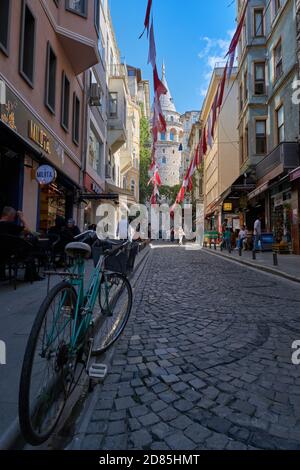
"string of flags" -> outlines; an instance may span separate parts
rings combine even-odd
[[[212,147],[215,134],[217,119],[223,105],[226,82],[230,80],[235,60],[238,43],[242,32],[249,0],[246,0],[244,10],[232,39],[227,53],[225,57],[227,60],[223,73],[222,78],[218,86],[207,121],[203,127],[202,130],[200,141],[195,150],[194,155],[189,166],[180,189],[177,196],[174,204],[170,211],[173,212],[175,205],[182,203],[184,200],[186,191],[192,191],[192,177],[196,170],[202,164],[204,156],[209,148],[207,147]]]
[[[167,128],[166,123],[161,106],[160,97],[168,91],[160,79],[158,74],[156,62],[156,45],[155,40],[153,16],[152,14],[153,0],[148,0],[144,24],[144,29],[140,37],[141,38],[147,30],[147,35],[149,42],[148,64],[151,64],[153,71],[154,98],[153,103],[153,112],[151,125],[152,139],[151,163],[149,171],[153,171],[153,176],[149,181],[148,185],[153,184],[153,190],[151,198],[151,204],[156,204],[159,193],[159,186],[161,186],[161,180],[159,174],[156,158],[156,152],[158,137],[159,133],[165,133]]]

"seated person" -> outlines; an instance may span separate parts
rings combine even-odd
[[[70,232],[70,234],[73,238],[81,233],[80,230],[73,219],[69,219],[67,223],[66,229],[69,234]]]
[[[12,207],[7,206],[3,209],[0,221],[0,234],[4,234],[16,236],[20,236],[24,232],[30,232],[24,219],[23,212],[17,211]],[[17,224],[17,220],[18,218],[21,224]]]
[[[30,230],[26,223],[22,212],[18,211],[11,207],[7,206],[3,209],[0,221],[0,235],[8,235],[16,237],[21,237],[30,234]],[[33,251],[33,246],[30,242],[28,245],[24,245],[24,251],[22,248],[22,254],[28,258],[26,263],[25,276],[25,280],[32,281],[39,280],[43,279],[37,274],[34,258]],[[5,265],[1,264],[0,267],[0,278],[5,280]],[[19,224],[16,222],[19,220]]]

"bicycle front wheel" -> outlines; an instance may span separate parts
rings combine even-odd
[[[100,284],[99,293],[99,303],[100,309],[94,316],[93,320],[94,324],[93,329],[93,347],[92,354],[97,356],[101,354],[109,348],[119,337],[122,333],[127,323],[132,307],[132,289],[130,284],[126,277],[117,273],[104,273]]]
[[[19,394],[19,417],[21,430],[26,441],[33,445],[38,445],[44,442],[50,437],[58,423],[71,390],[74,379],[74,373],[78,359],[72,356],[70,345],[77,301],[77,294],[73,287],[67,282],[61,282],[50,291],[40,308],[30,334],[25,353],[21,375]]]

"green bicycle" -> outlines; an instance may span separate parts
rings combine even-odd
[[[39,310],[30,334],[25,353],[21,375],[19,394],[19,418],[21,430],[26,441],[33,445],[42,444],[51,436],[57,425],[67,402],[79,381],[84,370],[91,377],[97,377],[97,363],[90,366],[91,356],[98,356],[108,349],[118,338],[126,326],[132,307],[132,291],[129,281],[122,273],[107,271],[107,261],[113,257],[124,256],[130,245],[129,242],[115,244],[109,249],[104,249],[103,256],[100,256],[86,290],[84,286],[85,260],[91,256],[91,248],[87,243],[73,242],[66,246],[66,254],[73,259],[73,265],[69,273],[60,273],[65,279],[50,290]]]

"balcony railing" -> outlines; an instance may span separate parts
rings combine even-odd
[[[111,78],[123,78],[127,76],[127,69],[125,65],[123,64],[110,64],[109,67],[109,74]]]
[[[283,170],[291,170],[299,166],[299,144],[294,142],[284,142],[280,144],[269,154],[256,166],[256,175],[258,180],[262,178],[277,167],[282,164]]]

